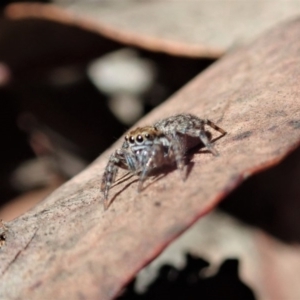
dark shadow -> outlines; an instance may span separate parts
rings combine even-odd
[[[145,190],[155,183],[156,182],[167,176],[170,173],[175,171],[179,172],[175,164],[171,165],[167,165],[157,169],[155,169],[152,171],[150,173],[148,178],[150,177],[154,177],[154,180],[151,182],[147,184],[148,179],[146,179],[143,185],[142,191],[141,192]]]
[[[181,299],[192,300],[196,299],[207,300],[228,299],[233,300],[251,300],[255,299],[254,292],[239,279],[238,270],[238,259],[231,259],[225,260],[219,269],[218,273],[214,276],[205,278],[201,276],[201,271],[209,266],[209,263],[202,259],[189,254],[186,256],[187,262],[185,268],[181,270],[169,265],[165,265],[160,268],[158,275],[154,282],[149,285],[147,291],[143,294],[137,294],[134,290],[134,280],[128,285],[125,293],[116,299],[122,300],[133,299],[150,300],[162,299],[167,300],[174,300]]]
[[[211,151],[207,150],[204,145],[199,139],[198,137],[189,138],[192,140],[191,144],[194,145],[192,144],[196,145],[190,148],[186,155],[187,156],[189,160],[191,160],[194,154],[209,154],[207,153],[211,154]],[[214,143],[218,140],[224,137],[227,133],[226,134],[222,134],[213,139],[212,140],[212,135],[210,131],[207,131],[205,132],[211,144],[215,147]],[[205,149],[202,149],[203,148]]]
[[[112,185],[111,189],[125,182],[135,176],[136,176],[136,174],[128,172],[128,173],[125,174],[121,177]]]
[[[140,192],[144,192],[142,191],[146,190],[155,183],[160,180],[166,176],[167,176],[168,173],[170,173],[170,172],[166,173],[165,171],[164,173],[157,175],[153,181],[149,183],[147,183],[147,179],[146,179]]]
[[[186,169],[185,171],[186,173],[185,175],[185,179],[186,181],[189,176],[191,172],[195,165],[195,164],[194,162],[190,162],[186,165]]]
[[[124,192],[129,186],[136,182],[138,182],[138,179],[132,181],[131,182],[124,186],[121,190],[114,194],[114,196],[109,199],[105,206],[106,206],[106,208],[107,210],[110,206],[120,194]]]
[[[156,182],[160,180],[172,172],[180,172],[177,168],[175,164],[171,164],[173,165],[167,165],[160,168],[154,169],[149,175],[149,177],[152,176],[156,178],[146,186],[145,183],[147,182],[147,178],[145,181],[142,191],[147,188],[149,187]],[[185,158],[185,168],[183,172],[185,173],[184,175],[185,179],[183,180],[187,180],[187,179],[195,164],[195,163],[190,161],[193,155],[187,155]]]
[[[150,171],[149,175],[144,182],[141,192],[142,192],[148,188],[153,184],[159,180],[160,180],[172,172],[175,171],[179,172],[175,164],[171,164],[173,165],[167,165],[160,168],[152,169],[154,170]],[[135,176],[137,179],[134,180],[127,184],[111,198],[108,201],[106,205],[106,209],[110,208],[109,207],[116,198],[123,192],[132,184],[136,182],[139,182],[139,174],[135,174],[131,173],[128,172],[121,177],[115,182],[110,190],[110,195],[111,193],[111,189],[129,180]],[[194,165],[194,163],[189,163],[186,167],[186,176],[189,174]],[[149,177],[154,177],[154,179],[152,182],[148,183],[149,179]]]
[[[274,236],[288,242],[300,242],[300,220],[299,216],[300,208],[300,148],[299,148],[291,154],[282,162],[276,166],[252,177],[247,180],[230,194],[220,205],[221,209],[252,225],[260,227],[270,233]]]

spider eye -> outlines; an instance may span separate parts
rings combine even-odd
[[[138,140],[136,141],[140,143],[143,142],[143,137],[140,135],[138,135],[136,139]]]
[[[128,136],[125,136],[125,141],[128,141]]]
[[[150,137],[150,136],[147,132],[145,135],[146,140],[147,139],[151,138]]]
[[[134,138],[131,136],[130,135],[129,141],[130,143],[134,143]]]

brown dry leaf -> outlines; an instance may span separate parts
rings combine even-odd
[[[57,6],[32,3],[19,3],[8,6],[6,10],[6,16],[15,19],[20,19],[32,17],[51,20],[68,25],[74,25],[121,43],[125,45],[133,46],[152,51],[167,53],[173,55],[216,58],[221,56],[228,49],[252,39],[265,30],[284,20],[295,17],[300,13],[300,1],[270,1],[266,0],[256,1],[204,1],[200,0],[194,1],[134,1],[130,0],[90,1],[81,0],[68,2],[56,0]]]
[[[228,1],[208,1],[204,0],[188,1],[161,1],[157,0],[139,1],[126,0],[121,3],[117,0],[110,1],[101,5],[101,1],[90,3],[79,1],[66,7],[80,15],[92,18],[96,25],[100,21],[119,33],[120,37],[131,34],[132,38],[141,40],[140,44],[143,49],[143,40],[151,39],[158,42],[156,46],[158,51],[166,42],[175,45],[168,50],[176,49],[176,43],[182,44],[182,54],[192,55],[192,49],[197,57],[217,57],[228,49],[252,39],[265,30],[284,20],[297,16],[300,12],[300,1],[291,1],[287,2],[262,0],[263,1],[242,1],[238,0]]]
[[[103,211],[99,189],[102,172],[112,151],[121,145],[121,139],[107,151],[89,168],[65,184],[34,209],[23,216],[9,223],[6,243],[0,254],[0,297],[7,299],[21,298],[26,299],[76,299],[80,298],[97,299],[111,299],[117,295],[128,281],[146,264],[156,256],[173,240],[202,216],[207,213],[226,195],[249,175],[276,164],[300,144],[300,88],[299,84],[300,70],[300,19],[274,29],[250,45],[228,55],[207,70],[169,100],[142,120],[139,125],[152,123],[156,120],[180,112],[189,112],[214,121],[228,131],[228,135],[215,143],[221,155],[216,158],[208,153],[196,153],[190,163],[191,169],[186,183],[180,181],[178,172],[171,172],[160,178],[147,180],[143,191],[137,195],[137,179],[133,176],[110,190],[113,203],[107,211]]]
[[[170,40],[145,34],[137,34],[130,30],[122,30],[123,25],[112,26],[107,22],[100,21],[106,14],[111,15],[104,7],[98,4],[95,5],[84,2],[81,3],[77,2],[76,5],[72,5],[68,9],[59,7],[54,5],[48,5],[36,3],[16,3],[7,6],[4,12],[6,18],[13,20],[39,19],[44,20],[49,20],[69,26],[73,26],[92,32],[97,33],[103,40],[110,40],[111,43],[115,42],[120,43],[124,46],[130,46],[157,52],[161,52],[173,55],[179,55],[191,57],[203,57],[216,58],[223,54],[224,50],[217,47],[212,47],[204,45],[190,44],[186,44],[179,41]],[[134,25],[140,27],[142,20]]]

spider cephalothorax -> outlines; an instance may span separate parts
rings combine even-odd
[[[154,140],[161,134],[155,127],[151,126],[147,126],[140,128],[140,127],[135,129],[135,130],[130,131],[125,137],[125,141],[132,150],[147,146],[152,145]]]
[[[192,139],[198,143],[201,141],[214,156],[219,154],[213,147],[206,134],[204,126],[207,125],[220,132],[225,135],[225,131],[209,120],[204,120],[190,114],[179,114],[162,120],[157,122],[152,126],[139,127],[131,131],[125,136],[125,140],[121,148],[116,150],[110,157],[104,172],[102,180],[101,190],[104,194],[105,201],[107,200],[110,187],[114,181],[119,167],[120,168],[126,169],[133,173],[139,174],[139,180],[138,191],[142,190],[142,185],[145,179],[151,170],[166,164],[176,162],[177,167],[182,173],[184,179],[184,154],[190,149],[191,145],[196,146],[187,140]]]

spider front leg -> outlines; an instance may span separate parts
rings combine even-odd
[[[163,164],[164,156],[164,149],[162,145],[159,145],[155,144],[151,146],[144,149],[141,153],[141,160],[140,158],[141,166],[141,171],[139,179],[138,190],[138,192],[141,192],[143,184],[150,171],[155,167]]]
[[[219,154],[217,150],[216,150],[210,142],[204,129],[199,131],[199,137],[201,141],[208,150],[215,156],[219,156]]]
[[[102,179],[101,188],[101,192],[105,193],[104,194],[104,201],[106,202],[108,198],[109,189],[114,182],[118,171],[118,168],[121,168],[126,169],[131,171],[135,171],[137,167],[137,163],[134,154],[125,149],[118,149],[110,156],[109,160],[104,172]]]
[[[168,137],[169,144],[170,148],[172,151],[172,155],[176,163],[177,169],[179,170],[182,180],[185,181],[186,177],[186,175],[184,171],[184,151],[179,139],[178,135],[175,132],[172,136]]]

